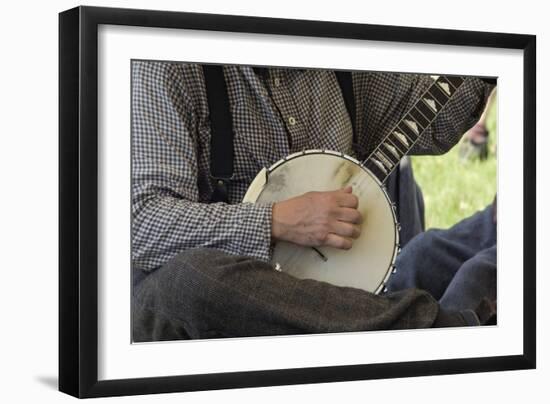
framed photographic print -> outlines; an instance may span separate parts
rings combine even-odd
[[[176,12],[80,7],[59,14],[60,140],[60,332],[59,390],[80,398],[535,368],[535,36]]]

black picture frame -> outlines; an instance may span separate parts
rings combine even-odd
[[[59,14],[59,292],[59,390],[80,398],[267,386],[479,372],[535,368],[536,364],[536,168],[535,154],[536,52],[536,36],[526,35],[344,23],[159,11],[86,7],[78,7]],[[523,115],[524,178],[523,287],[523,353],[519,355],[473,358],[290,369],[98,381],[98,270],[98,121],[98,65],[98,28],[100,24],[302,36],[414,43],[518,49],[523,51],[524,70]]]

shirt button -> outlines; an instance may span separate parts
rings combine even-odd
[[[274,83],[275,87],[279,87],[281,83],[280,79],[277,76],[274,80]]]
[[[296,124],[296,120],[295,118],[291,116],[291,117],[288,118],[288,121],[290,125],[294,126]]]

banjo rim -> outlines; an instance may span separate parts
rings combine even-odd
[[[264,185],[256,197],[256,201],[262,193],[269,180],[269,175],[278,168],[284,164],[294,159],[304,156],[319,154],[328,155],[345,159],[358,166],[372,178],[379,187],[387,202],[390,207],[391,214],[394,222],[393,228],[395,241],[392,256],[385,274],[380,283],[372,293],[377,294],[383,291],[388,280],[395,268],[395,261],[400,251],[399,238],[399,230],[400,226],[396,214],[396,206],[391,200],[383,183],[366,167],[358,160],[342,152],[324,149],[310,149],[293,153],[279,160],[266,169],[266,180]]]

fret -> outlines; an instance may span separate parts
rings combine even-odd
[[[376,150],[374,154],[380,162],[381,161],[390,171],[392,170],[394,165],[390,159],[384,154],[382,150],[378,149],[379,150]]]
[[[403,151],[403,155],[409,149],[410,145],[410,141],[404,134],[397,130],[394,130],[391,135],[396,139],[397,139],[397,142],[394,142],[396,145],[399,144],[399,148]]]
[[[464,78],[459,76],[446,76],[447,81],[449,81],[453,86],[456,90],[464,81]]]
[[[437,84],[445,93],[449,98],[455,93],[456,89],[445,77],[441,77],[441,78],[437,80]]]
[[[429,97],[430,96],[424,96],[422,99],[423,104],[427,105],[436,115],[437,113],[441,107],[434,99]]]
[[[449,97],[451,97],[453,88],[451,87],[449,83],[441,81],[438,81],[437,84],[438,85],[440,89],[442,89],[445,94]]]
[[[372,157],[371,156],[371,161],[386,175],[388,174],[388,170],[387,170],[382,162]]]
[[[400,141],[396,131],[393,132],[389,134],[387,138],[390,142],[397,150],[400,155],[404,155],[408,150],[408,147],[405,145]],[[402,136],[406,139],[404,135]]]
[[[420,127],[420,132],[424,131],[429,125],[430,124],[430,120],[425,117],[416,107],[412,108],[407,117],[413,119],[421,128]]]
[[[446,104],[449,98],[438,85],[432,85],[427,91],[429,95],[439,103],[440,107],[441,107]]]
[[[441,109],[445,104],[441,104],[441,101],[439,100],[430,93],[431,87],[426,91],[426,93],[423,98],[424,102],[437,112],[439,112]]]
[[[406,133],[407,135],[411,134],[410,138],[414,140],[416,140],[420,134],[420,133],[423,129],[419,123],[417,122],[408,114],[403,120],[404,126],[402,127],[408,128],[410,131]]]
[[[419,135],[420,132],[417,124],[409,119],[405,119],[399,124],[398,125],[398,132],[399,132],[405,135],[409,140],[409,145],[406,146],[410,148],[410,143],[414,143],[417,139]]]
[[[444,77],[443,76],[442,81],[448,83],[452,88],[454,94],[454,90],[455,92],[457,88],[458,87],[454,85],[453,82],[450,81],[447,77]]]
[[[402,156],[396,148],[390,145],[389,146],[387,142],[383,142],[378,148],[386,157],[389,160],[395,165],[399,162]]]
[[[399,164],[401,159],[403,156],[402,155],[398,157],[395,155],[391,153],[385,148],[384,147],[380,147],[379,149],[386,157],[391,163],[393,166],[394,167]]]
[[[381,163],[371,157],[367,159],[366,167],[381,181],[386,178],[389,173],[388,172]]]
[[[422,100],[415,105],[415,108],[419,110],[426,119],[430,122],[436,117],[437,113]]]

